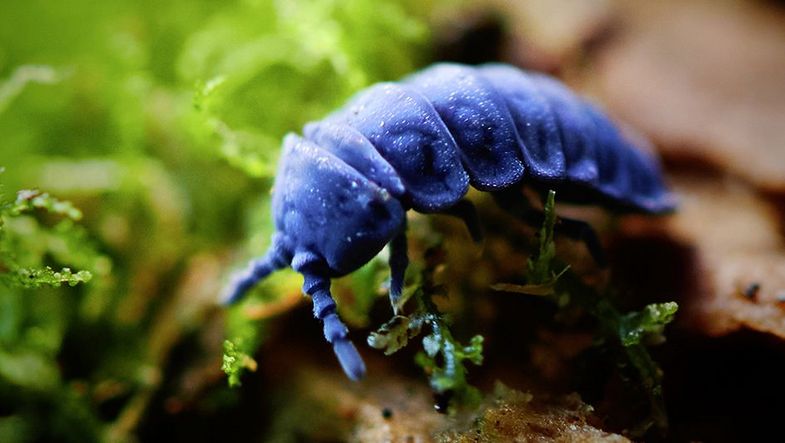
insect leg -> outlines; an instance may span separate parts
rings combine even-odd
[[[558,217],[553,230],[557,233],[562,234],[574,240],[580,241],[584,243],[592,257],[599,266],[606,267],[608,262],[603,247],[595,230],[585,221],[562,217]]]
[[[251,261],[246,268],[234,275],[227,289],[221,299],[221,303],[225,305],[233,304],[243,298],[250,289],[273,272],[288,265],[287,255],[284,250],[280,241],[273,240],[273,244],[264,256],[258,259]]]
[[[459,218],[463,221],[466,226],[468,231],[474,242],[479,243],[483,240],[483,236],[476,209],[472,202],[466,199],[461,199],[454,205],[441,212],[441,213]]]
[[[323,322],[323,332],[326,340],[333,346],[333,350],[346,375],[353,380],[358,380],[364,376],[366,370],[365,365],[355,346],[348,338],[348,328],[341,320],[336,311],[336,304],[330,292],[330,279],[319,272],[314,260],[315,256],[309,253],[295,255],[292,265],[294,269],[304,276],[303,291],[312,297],[314,316]]]
[[[597,264],[602,267],[607,267],[607,259],[603,247],[595,230],[587,222],[558,216],[554,228],[554,234],[559,235],[564,235],[569,238],[584,243],[588,251]],[[512,214],[519,217],[526,223],[534,227],[540,227],[544,223],[545,215],[541,210],[533,208],[521,194],[501,191],[493,194],[499,205]]]
[[[408,265],[408,253],[406,233],[406,225],[405,222],[398,234],[394,237],[390,243],[390,250],[389,263],[391,272],[389,294],[392,307],[395,315],[399,313],[400,306],[398,305],[402,292],[404,283],[405,271]]]

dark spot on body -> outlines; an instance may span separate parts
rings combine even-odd
[[[752,301],[756,301],[758,294],[760,290],[760,284],[756,282],[752,282],[743,289],[742,294],[743,296]]]
[[[385,419],[389,419],[393,416],[393,412],[391,408],[386,407],[382,409],[382,417]]]

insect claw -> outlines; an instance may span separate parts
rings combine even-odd
[[[328,342],[332,343],[334,351],[344,371],[349,378],[356,381],[363,377],[365,373],[365,365],[356,348],[352,342],[346,338],[348,333],[348,329],[343,323],[334,311],[325,317],[323,321],[324,325],[324,335]]]
[[[398,315],[401,309],[399,301],[401,297],[403,290],[406,269],[408,265],[408,256],[407,247],[406,228],[405,223],[399,232],[390,243],[390,252],[389,263],[391,274],[389,285],[389,295],[394,314]]]
[[[363,378],[366,371],[366,367],[355,346],[350,340],[342,339],[333,343],[333,350],[338,359],[340,364],[346,375],[353,381],[357,381]]]
[[[295,269],[303,272],[304,279],[303,290],[312,297],[314,316],[323,322],[323,330],[325,338],[333,346],[333,350],[347,376],[354,381],[363,377],[365,373],[365,365],[355,346],[347,337],[348,329],[339,317],[335,310],[335,303],[330,293],[330,279],[309,272],[302,268],[307,268],[309,264],[313,266],[313,262],[306,264],[309,259],[305,253],[297,262],[304,262]]]

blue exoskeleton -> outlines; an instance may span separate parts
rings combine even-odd
[[[338,316],[330,290],[331,279],[351,273],[373,258],[385,245],[390,244],[390,299],[395,308],[400,297],[407,263],[405,212],[410,209],[425,213],[447,213],[463,217],[474,234],[473,207],[463,198],[470,186],[502,196],[524,184],[558,191],[561,201],[598,204],[613,210],[659,214],[674,209],[673,197],[664,186],[657,159],[632,145],[605,115],[552,78],[499,64],[474,67],[451,64],[436,64],[397,83],[379,83],[359,93],[346,106],[321,121],[305,125],[303,137],[287,134],[274,186],[272,207],[276,230],[267,253],[234,278],[224,300],[234,302],[273,271],[289,266],[304,276],[303,291],[312,297],[315,318],[322,320],[325,339],[331,343],[343,369],[352,380],[364,376],[364,362],[347,336],[348,330]],[[587,244],[597,254],[597,245]]]

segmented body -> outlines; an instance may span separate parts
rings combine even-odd
[[[673,210],[673,199],[663,183],[657,160],[650,153],[636,149],[596,107],[573,94],[564,85],[549,77],[498,64],[475,67],[440,63],[396,83],[380,83],[361,92],[341,109],[321,121],[305,125],[303,137],[287,135],[274,190],[273,209],[277,231],[269,252],[235,279],[226,298],[232,302],[272,271],[290,265],[305,276],[304,291],[313,297],[315,317],[324,320],[324,332],[349,377],[359,378],[365,368],[336,312],[329,290],[330,278],[350,273],[371,259],[388,242],[391,247],[391,300],[399,296],[406,264],[405,211],[411,209],[424,213],[449,212],[458,206],[470,185],[482,191],[497,192],[524,184],[557,190],[560,201],[600,204],[611,209],[657,214]]]

